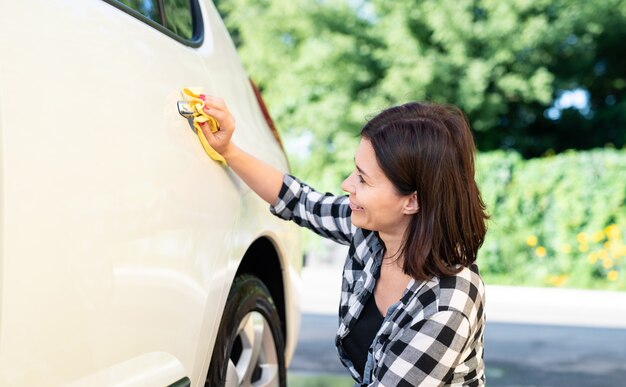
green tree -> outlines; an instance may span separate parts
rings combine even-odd
[[[626,139],[626,66],[621,42],[626,41],[626,0],[603,0],[591,2],[586,0],[419,0],[397,2],[378,0],[295,1],[291,0],[221,0],[217,2],[248,69],[261,88],[276,121],[288,142],[310,135],[309,155],[292,154],[292,162],[298,174],[328,189],[336,189],[339,181],[352,167],[352,159],[360,128],[368,116],[390,105],[410,100],[426,100],[456,104],[466,112],[474,129],[480,150],[512,148],[527,157],[542,154],[548,149],[587,148],[611,143],[621,147]],[[578,108],[558,105],[558,98],[569,89],[589,94],[589,105]]]
[[[240,0],[221,0],[218,4],[248,70],[261,89],[273,116],[287,143],[298,138],[311,139],[306,153],[289,152],[292,165],[298,175],[328,189],[338,189],[338,182],[351,170],[353,153],[358,142],[358,132],[367,114],[372,111],[372,106],[367,96],[384,75],[381,66],[375,58],[374,50],[383,44],[372,33],[371,22],[360,17],[346,1],[322,2],[282,0],[268,1]]]

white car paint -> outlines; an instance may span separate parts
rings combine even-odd
[[[272,216],[266,205],[229,170],[208,159],[187,121],[178,115],[176,108],[182,86],[198,86],[225,99],[239,123],[234,140],[244,149],[287,172],[286,160],[268,128],[228,35],[211,1],[200,2],[205,31],[203,44],[196,48],[187,46],[101,0],[0,0],[0,271],[0,386],[108,385],[166,385],[187,376],[193,386],[203,385],[226,296],[241,259],[254,240],[264,235],[276,248],[282,265],[287,311],[287,360],[292,356],[299,323],[298,273],[301,259],[299,234],[293,226]]]

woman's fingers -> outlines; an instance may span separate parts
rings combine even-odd
[[[234,129],[235,123],[234,125],[234,120],[230,114],[231,113],[210,109],[207,113],[216,119],[219,124],[219,131],[225,131],[232,132]]]
[[[228,111],[228,110],[225,103],[223,99],[216,97],[206,95],[202,95],[205,106],[206,108],[207,106],[212,109],[216,109],[222,111]]]
[[[204,122],[203,122],[199,124],[202,131],[207,139],[211,138],[213,137],[213,133],[211,130],[211,128],[208,123]]]
[[[214,118],[219,124],[219,130],[215,132],[211,132],[211,127],[206,123],[201,123],[201,128],[209,144],[220,154],[226,150],[230,142],[230,139],[235,129],[235,121],[228,109],[225,103],[221,98],[204,95],[200,95],[200,99],[202,99],[204,103],[203,111]]]
[[[233,131],[235,126],[234,119],[228,109],[225,103],[221,98],[203,95],[203,100],[205,103],[203,110],[208,114],[215,118],[220,125],[220,131]]]
[[[229,113],[221,110],[204,106],[204,111],[208,114],[212,116],[219,121],[220,121],[226,117],[227,117]]]

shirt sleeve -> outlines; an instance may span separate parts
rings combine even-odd
[[[470,326],[469,321],[461,312],[453,310],[439,311],[428,319],[421,321],[407,329],[400,339],[392,343],[386,351],[383,361],[370,386],[441,386],[449,379],[458,363],[470,335]]]
[[[349,205],[349,200],[347,196],[336,196],[329,193],[321,194],[291,175],[284,175],[283,182],[277,201],[269,207],[271,212],[282,219],[294,221],[298,225],[308,228],[322,236],[343,244],[350,244],[352,237],[351,212]]]

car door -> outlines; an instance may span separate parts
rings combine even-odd
[[[0,353],[1,385],[52,385],[81,378],[123,363],[163,368],[159,362],[173,361],[182,372],[195,379],[202,365],[197,354],[208,352],[206,341],[219,323],[221,301],[224,297],[233,234],[239,214],[240,194],[237,182],[229,172],[206,156],[189,124],[177,114],[176,106],[182,86],[209,86],[206,69],[192,44],[160,29],[131,9],[101,0],[32,0],[3,2],[0,20],[1,52],[4,57],[0,79],[2,104],[4,209],[5,225],[3,276],[2,342]],[[161,361],[154,353],[167,353]],[[140,1],[134,6],[143,6],[150,1]]]

